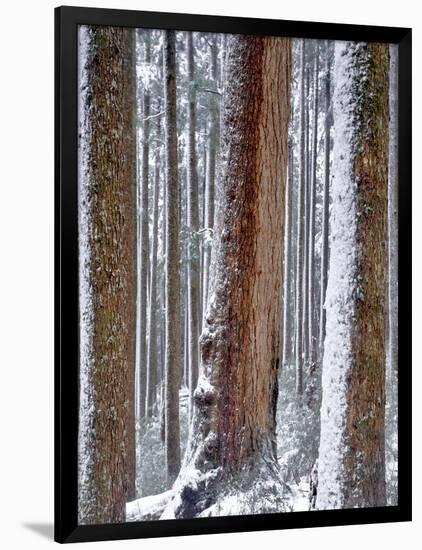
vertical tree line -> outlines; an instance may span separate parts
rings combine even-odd
[[[311,508],[378,506],[396,501],[397,492],[388,480],[396,476],[397,306],[397,54],[386,45],[156,30],[83,27],[80,32],[80,107],[79,178],[81,375],[79,451],[79,519],[81,523],[112,523],[126,520],[126,503],[140,499],[128,512],[131,519],[179,518],[224,514],[234,494],[238,500],[234,513],[286,511],[311,474]],[[143,514],[143,497],[157,495],[154,507]]]

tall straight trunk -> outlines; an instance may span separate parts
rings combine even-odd
[[[311,211],[310,204],[310,180],[311,170],[310,149],[310,73],[309,68],[306,68],[306,85],[305,129],[305,182],[304,205],[304,246],[303,252],[304,256],[303,271],[303,343],[304,365],[309,366],[309,354],[310,350],[309,333],[310,320],[309,315],[309,271],[310,267],[309,262],[309,232]]]
[[[150,282],[150,308],[148,322],[148,367],[147,390],[147,405],[146,410],[148,418],[152,416],[156,401],[157,379],[157,259],[158,237],[158,202],[160,175],[160,150],[156,146],[155,153],[154,194],[153,199],[153,214],[152,237],[151,271]],[[160,129],[160,124],[158,123],[157,135],[159,135]]]
[[[209,130],[209,135],[207,151],[207,160],[206,165],[207,169],[205,201],[205,206],[204,227],[208,230],[207,241],[204,248],[203,305],[203,313],[205,314],[208,297],[209,271],[211,256],[211,239],[214,226],[215,196],[215,182],[218,171],[217,162],[220,137],[220,126],[219,97],[216,93],[212,93],[210,99]],[[214,91],[218,93],[218,48],[217,37],[215,34],[212,38],[210,55],[211,61],[211,78],[214,84]]]
[[[334,91],[334,127],[337,138],[334,143],[333,159],[334,175],[333,183],[332,238],[327,295],[327,326],[324,350],[321,419],[321,436],[319,454],[319,484],[317,502],[318,508],[346,508],[384,506],[386,502],[385,485],[384,425],[385,401],[385,355],[386,253],[388,166],[388,89],[389,53],[387,44],[335,43],[335,70],[337,86]]]
[[[389,162],[388,211],[388,225],[389,283],[388,287],[389,293],[389,335],[388,364],[390,371],[398,370],[398,255],[397,251],[398,237],[398,105],[398,53],[396,45],[390,45],[390,90],[389,99],[390,103]]]
[[[316,300],[314,287],[315,277],[315,222],[316,200],[317,156],[318,132],[318,83],[319,61],[319,47],[317,42],[315,48],[316,48],[313,72],[313,106],[312,137],[312,162],[310,178],[310,210],[308,246],[309,263],[308,274],[308,315],[309,319],[308,336],[311,367],[313,369],[316,364],[316,358],[317,346],[315,329],[316,325]]]
[[[142,160],[140,217],[141,221],[140,226],[141,233],[139,287],[139,326],[140,332],[138,336],[139,342],[139,361],[138,365],[139,373],[139,405],[138,418],[141,419],[145,416],[146,407],[147,385],[147,319],[148,297],[149,247],[149,215],[148,211],[149,205],[149,150],[150,128],[150,93],[148,86],[143,90],[142,107],[143,126],[142,141]],[[144,63],[148,65],[151,61],[150,31],[138,31],[142,36],[145,49],[144,52]]]
[[[188,268],[188,293],[189,315],[189,408],[191,416],[193,404],[193,395],[198,379],[198,349],[199,327],[199,255],[198,236],[199,224],[198,201],[198,185],[196,143],[195,135],[196,125],[196,110],[195,75],[193,41],[193,32],[188,32],[186,38],[187,64],[187,76],[189,83],[188,122],[188,169],[187,176],[188,198],[188,217],[189,239]]]
[[[306,188],[305,135],[306,130],[305,119],[305,46],[304,39],[300,40],[300,85],[299,139],[299,178],[297,216],[297,241],[296,252],[297,256],[296,265],[296,333],[295,346],[296,368],[296,392],[300,395],[303,391],[303,324],[303,279],[304,257],[304,234],[305,196]]]
[[[201,379],[195,394],[195,412],[185,467],[174,487],[175,496],[162,517],[195,517],[217,502],[232,490],[250,492],[249,497],[242,500],[247,511],[258,503],[264,511],[271,511],[281,503],[275,501],[283,490],[277,473],[275,439],[275,413],[277,397],[277,372],[279,352],[279,321],[282,278],[282,256],[284,225],[284,196],[288,153],[287,140],[290,88],[290,44],[288,39],[234,35],[229,38],[227,76],[227,97],[224,116],[228,143],[228,165],[221,196],[221,224],[218,228],[217,250],[212,269],[212,298],[208,304],[205,327],[201,337]],[[274,500],[266,498],[270,479]]]
[[[80,390],[78,524],[125,522],[125,502],[134,497],[135,451],[135,413],[134,402],[136,310],[136,131],[135,52],[133,31],[115,27],[80,27],[80,124],[79,165],[80,295],[80,339],[81,343]]]
[[[325,334],[326,314],[325,302],[328,270],[329,246],[329,207],[330,185],[330,153],[331,141],[330,136],[332,115],[330,111],[331,99],[331,84],[329,54],[329,49],[327,43],[327,50],[325,70],[325,100],[324,155],[324,178],[323,195],[322,218],[322,233],[321,256],[320,295],[319,343],[319,353],[322,361]]]
[[[166,345],[167,340],[166,331],[166,296],[167,290],[166,286],[167,244],[167,184],[165,181],[163,188],[163,208],[162,231],[162,246],[164,262],[164,272],[162,276],[161,301],[162,303],[162,362],[161,367],[163,375],[162,380],[163,391],[161,393],[161,409],[160,428],[161,440],[165,445],[165,434],[166,430],[165,426],[166,406],[166,392],[165,388],[166,382]],[[167,164],[166,166],[166,178],[167,176]],[[166,157],[166,164],[167,162],[167,155]]]
[[[283,309],[283,335],[282,342],[283,346],[282,361],[282,367],[287,366],[291,360],[292,335],[291,333],[292,311],[291,295],[292,263],[292,213],[293,201],[292,195],[293,175],[292,148],[290,144],[289,146],[288,179],[287,177],[285,204],[285,233],[284,256],[284,280]]]
[[[180,281],[179,270],[179,197],[177,152],[176,69],[175,40],[175,31],[165,30],[164,51],[165,109],[166,174],[166,295],[165,299],[166,309],[166,361],[165,384],[165,431],[167,478],[169,485],[173,482],[180,469],[180,437],[179,414],[179,371],[180,351],[179,318]]]

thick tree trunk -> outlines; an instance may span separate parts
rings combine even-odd
[[[81,341],[79,461],[79,502],[78,519],[80,524],[112,523],[125,521],[125,503],[134,497],[135,451],[134,400],[136,301],[136,207],[135,64],[134,36],[131,30],[114,27],[81,27],[80,32],[80,130],[81,138],[79,147],[80,247],[80,331]]]
[[[141,233],[139,287],[139,333],[138,337],[139,341],[139,361],[138,365],[139,373],[139,405],[138,418],[141,419],[145,416],[147,391],[147,327],[148,287],[149,255],[149,152],[150,126],[150,93],[148,87],[143,90],[142,109],[143,124],[142,145],[141,199],[139,216],[141,220],[140,227]],[[144,43],[145,47],[144,56],[144,63],[148,65],[151,61],[151,51],[149,31],[141,31],[145,34]]]
[[[227,92],[224,115],[228,147],[227,172],[221,189],[223,202],[218,204],[221,220],[216,241],[217,251],[213,262],[211,292],[201,344],[201,378],[195,393],[195,410],[190,442],[183,469],[174,488],[175,496],[162,517],[192,517],[201,513],[218,514],[224,495],[241,490],[251,492],[242,505],[249,511],[256,505],[263,511],[279,510],[282,490],[276,459],[275,413],[278,390],[277,379],[284,223],[284,198],[288,151],[287,143],[290,85],[290,42],[286,39],[238,35],[229,38],[227,74]],[[253,490],[266,497],[263,504],[252,499]],[[270,497],[265,483],[270,478],[273,483]]]
[[[197,385],[198,377],[198,364],[199,360],[198,353],[199,323],[199,256],[198,233],[199,227],[197,162],[195,132],[196,128],[196,103],[193,42],[193,33],[188,31],[186,40],[187,62],[187,74],[189,85],[188,118],[188,172],[187,176],[188,190],[188,216],[189,238],[188,269],[188,294],[189,316],[189,413],[191,417],[193,409],[193,394]]]
[[[336,43],[336,87],[334,93],[334,126],[337,131],[333,154],[334,176],[333,183],[332,244],[327,292],[327,323],[323,367],[323,400],[321,410],[321,437],[319,455],[319,484],[317,504],[318,508],[341,508],[383,506],[385,502],[384,412],[385,406],[385,353],[386,257],[388,150],[388,75],[389,66],[388,45],[376,44]]]
[[[324,156],[324,180],[323,195],[322,218],[322,233],[321,256],[320,297],[319,341],[319,354],[322,361],[325,334],[326,316],[325,302],[328,270],[329,244],[329,207],[330,185],[330,153],[331,141],[330,136],[332,115],[330,111],[331,99],[331,82],[330,73],[329,50],[327,46],[325,73],[325,101]]]
[[[299,179],[297,214],[297,241],[296,252],[297,256],[296,265],[296,334],[295,347],[296,369],[296,392],[300,395],[303,391],[303,354],[304,350],[303,341],[303,281],[304,259],[304,236],[305,226],[304,222],[305,210],[306,177],[305,144],[305,134],[306,130],[305,117],[305,39],[301,39],[300,46],[300,89],[299,93],[300,97],[299,130]]]
[[[180,438],[179,415],[179,389],[180,333],[179,313],[180,291],[179,258],[179,197],[177,152],[176,71],[175,44],[175,31],[165,31],[164,50],[165,107],[166,175],[166,295],[165,299],[166,307],[166,361],[165,384],[165,431],[167,474],[169,484],[173,482],[180,470]]]

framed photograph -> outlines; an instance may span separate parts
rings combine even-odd
[[[55,540],[71,542],[411,520],[411,29],[66,7],[56,8],[56,29],[55,372]]]

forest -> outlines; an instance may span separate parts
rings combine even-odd
[[[395,45],[162,30],[80,26],[79,37],[79,355],[78,522],[86,524],[397,505],[397,485],[397,50]]]

